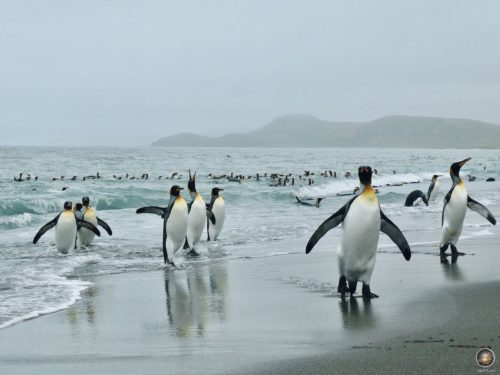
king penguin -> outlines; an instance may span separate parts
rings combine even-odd
[[[440,185],[440,181],[438,178],[442,176],[440,175],[433,175],[431,183],[428,190],[427,196],[427,200],[430,201],[434,201],[436,198],[439,192]]]
[[[186,241],[184,247],[186,249],[194,250],[200,240],[205,225],[205,221],[207,217],[215,224],[216,222],[214,214],[206,208],[207,206],[201,195],[197,192],[195,183],[196,175],[196,171],[192,176],[190,170],[189,173],[188,189],[192,200],[188,205],[188,210],[189,214],[188,217]]]
[[[211,201],[207,208],[210,213],[214,215],[216,221],[207,220],[207,240],[209,241],[213,240],[216,241],[220,233],[224,224],[225,218],[225,205],[223,197],[218,192],[225,190],[220,188],[216,187],[212,189],[212,194]]]
[[[108,224],[98,217],[97,218],[96,213],[90,205],[90,198],[86,196],[82,198],[83,211],[81,219],[94,225],[95,227],[100,226],[105,229],[108,235],[112,236],[112,231]],[[94,239],[95,235],[93,232],[85,228],[81,228],[78,232],[78,243],[79,247],[88,245]]]
[[[457,251],[456,245],[462,230],[467,207],[481,215],[494,225],[496,224],[496,220],[490,211],[485,207],[468,196],[467,191],[462,179],[460,178],[459,173],[462,166],[472,158],[468,158],[458,162],[453,163],[450,168],[450,174],[452,181],[452,186],[450,190],[446,195],[444,199],[444,204],[442,214],[442,234],[440,244],[440,257],[442,262],[447,262],[445,251],[450,245],[452,254],[452,262],[456,262],[458,255],[464,255]]]
[[[75,247],[78,228],[85,228],[93,232],[94,235],[100,236],[100,232],[92,223],[83,221],[77,218],[72,210],[72,203],[68,201],[64,203],[64,210],[52,220],[46,224],[38,231],[33,240],[33,244],[36,244],[41,237],[51,228],[55,227],[55,242],[57,250],[66,255],[70,249]]]
[[[398,247],[406,260],[410,260],[411,252],[408,242],[397,226],[387,218],[380,208],[377,197],[371,185],[372,175],[372,169],[368,166],[362,166],[357,170],[361,186],[361,193],[352,198],[340,209],[318,227],[311,237],[306,247],[306,255],[310,252],[319,240],[331,229],[342,223],[342,234],[341,241],[338,251],[338,264],[340,277],[337,290],[343,297],[348,290],[352,296],[355,292],[358,280],[363,283],[362,292],[363,298],[369,299],[379,297],[370,291],[370,280],[374,268],[378,241],[380,231],[388,235]]]
[[[164,219],[162,247],[164,259],[164,262],[176,266],[174,259],[175,254],[182,246],[185,240],[187,231],[188,211],[187,203],[180,194],[179,192],[184,189],[175,184],[170,190],[170,200],[168,206],[165,208],[154,206],[143,207],[138,209],[135,213],[151,213],[159,215]]]

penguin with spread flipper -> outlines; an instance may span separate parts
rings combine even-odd
[[[159,215],[164,219],[162,246],[164,262],[175,266],[174,258],[175,254],[182,246],[185,240],[187,231],[188,209],[186,202],[180,194],[180,191],[184,189],[176,185],[173,185],[170,190],[170,200],[168,205],[166,208],[153,206],[144,207],[137,209],[136,213],[150,213]]]
[[[82,206],[81,219],[94,225],[95,227],[100,226],[111,236],[112,235],[112,231],[108,224],[97,216],[95,211],[90,205],[90,198],[86,196],[82,198]],[[90,244],[96,235],[91,231],[83,227],[78,230],[78,240],[79,246],[86,246]]]
[[[38,231],[33,240],[33,244],[36,244],[41,237],[49,230],[55,226],[55,242],[57,250],[64,254],[67,254],[69,250],[76,247],[76,243],[77,231],[81,228],[86,228],[94,234],[100,237],[100,232],[92,223],[84,221],[76,217],[73,211],[73,206],[71,202],[68,201],[64,203],[64,210],[52,220],[46,224]]]
[[[368,166],[362,166],[357,170],[361,186],[361,193],[352,198],[339,210],[319,226],[310,239],[306,247],[306,255],[310,252],[319,240],[331,229],[342,223],[342,233],[341,242],[338,252],[338,263],[340,276],[337,290],[343,297],[348,290],[352,296],[355,292],[358,280],[363,283],[362,292],[363,298],[369,299],[379,297],[371,292],[370,285],[371,276],[374,268],[378,241],[380,231],[388,235],[398,247],[406,260],[410,260],[411,252],[408,242],[397,226],[387,218],[380,208],[377,197],[371,185],[372,175],[372,169]]]
[[[450,190],[446,195],[444,199],[444,204],[442,214],[442,234],[440,244],[440,257],[442,262],[447,262],[445,251],[451,246],[452,258],[452,262],[456,262],[459,255],[464,255],[458,251],[456,245],[461,233],[467,207],[476,212],[488,220],[491,224],[496,225],[496,220],[492,213],[485,207],[478,202],[472,199],[468,194],[464,183],[459,174],[461,167],[472,158],[468,158],[458,162],[453,163],[450,168],[450,176],[452,180],[452,186]]]

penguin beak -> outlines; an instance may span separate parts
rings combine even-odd
[[[464,159],[464,160],[460,162],[460,167],[461,167],[470,160],[473,158],[470,157],[466,159]]]

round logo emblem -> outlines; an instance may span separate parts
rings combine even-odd
[[[492,366],[494,364],[495,360],[495,355],[493,351],[491,349],[487,348],[481,348],[476,355],[476,361],[479,366],[484,368],[488,368]]]

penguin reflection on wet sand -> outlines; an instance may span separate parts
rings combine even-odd
[[[340,276],[337,290],[344,297],[348,290],[352,296],[355,292],[358,280],[363,283],[362,292],[363,297],[368,299],[379,297],[371,292],[370,285],[371,276],[374,268],[378,241],[380,231],[388,235],[398,247],[406,260],[410,260],[411,252],[408,242],[397,226],[389,220],[381,210],[377,197],[371,185],[372,175],[372,169],[368,166],[362,166],[357,170],[362,192],[351,199],[340,209],[318,227],[306,245],[306,255],[310,252],[319,240],[331,229],[342,223],[342,232],[341,241],[338,251],[338,263]]]
[[[472,158],[468,158],[458,162],[453,163],[450,168],[450,174],[452,181],[452,186],[450,190],[446,195],[444,199],[444,204],[442,214],[442,234],[440,244],[440,257],[442,262],[447,262],[445,251],[451,246],[452,258],[452,262],[456,262],[458,256],[464,254],[457,251],[456,244],[462,231],[466,211],[467,207],[481,215],[494,225],[496,224],[496,220],[490,211],[482,205],[468,196],[466,188],[462,179],[460,178],[459,173],[462,166]]]
[[[188,209],[186,202],[179,193],[184,189],[175,184],[170,190],[170,200],[168,205],[166,208],[153,206],[144,207],[137,209],[136,213],[151,213],[161,216],[164,220],[163,230],[162,249],[164,258],[164,262],[175,266],[174,257],[175,253],[183,246],[186,236],[187,231]]]

